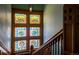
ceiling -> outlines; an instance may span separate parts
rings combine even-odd
[[[12,4],[12,8],[20,9],[25,10],[29,10],[30,6],[30,4]],[[43,11],[44,9],[45,4],[31,4],[32,8],[32,10],[37,11]]]

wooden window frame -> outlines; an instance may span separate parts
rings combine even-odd
[[[15,33],[14,33],[15,32],[15,27],[26,27],[27,28],[27,34],[25,38],[27,40],[26,46],[27,46],[27,48],[26,51],[29,51],[30,48],[29,46],[30,46],[29,42],[31,39],[39,39],[40,40],[40,47],[43,44],[43,11],[32,11],[32,12],[28,11],[28,10],[12,9],[12,41],[11,41],[11,52],[12,52],[12,54],[19,53],[20,51],[19,52],[15,52],[15,44],[14,44],[16,40],[15,40],[15,37],[14,37]],[[26,24],[15,24],[15,13],[22,13],[22,14],[26,14],[27,19],[26,19]],[[40,36],[37,37],[30,37],[30,27],[39,27],[40,28]],[[30,24],[30,14],[33,14],[33,15],[40,15],[40,24]],[[27,25],[26,24],[27,24]],[[29,29],[29,30],[28,30]],[[28,46],[27,46],[28,45]]]

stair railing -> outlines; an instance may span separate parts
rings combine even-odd
[[[5,45],[0,41],[0,48],[2,48],[4,51],[0,50],[0,55],[10,55],[10,53],[7,48],[5,47]],[[6,51],[4,52],[4,51]]]
[[[34,55],[59,55],[63,54],[64,43],[63,34],[63,29],[59,31],[56,35],[51,38],[45,43],[38,48],[37,50],[33,51],[33,48],[32,51],[34,52],[31,52],[33,56]]]

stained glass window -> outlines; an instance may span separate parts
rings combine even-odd
[[[40,22],[40,15],[30,15],[30,24],[39,24]]]
[[[24,23],[25,25],[26,21],[26,14],[24,14],[16,13],[15,16],[15,23],[22,23],[23,24]]]
[[[15,37],[25,37],[26,35],[26,27],[16,27],[15,30]]]
[[[19,41],[15,41],[15,51],[24,50],[26,49],[26,40],[23,40]]]
[[[30,47],[32,44],[34,48],[39,48],[40,44],[40,43],[38,39],[33,39],[31,40],[30,41]]]
[[[30,30],[30,36],[39,36],[40,34],[40,28],[38,27],[31,27]]]
[[[12,26],[13,30],[12,33],[13,35],[11,36],[15,39],[11,40],[13,41],[12,45],[13,49],[12,47],[13,53],[18,53],[24,51],[29,51],[30,50],[30,46],[33,45],[34,46],[34,50],[35,50],[40,47],[40,44],[42,44],[42,36],[43,38],[42,34],[43,28],[42,30],[43,26],[42,28],[43,23],[42,20],[43,22],[42,16],[43,18],[42,13],[43,12],[34,12],[30,13],[29,11],[27,12],[28,11],[13,9],[15,10],[12,10],[13,15],[12,16],[13,20],[12,21],[14,22],[11,22],[15,25]]]

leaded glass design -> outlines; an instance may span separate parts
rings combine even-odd
[[[15,41],[15,51],[24,50],[26,49],[26,40],[23,40],[19,41]]]
[[[40,28],[38,27],[30,27],[30,36],[39,36],[40,34]]]
[[[26,14],[24,14],[16,13],[15,16],[15,23],[21,24],[25,24],[26,22]]]
[[[16,27],[15,30],[15,37],[25,37],[26,35],[26,27]]]
[[[30,24],[39,24],[40,22],[40,15],[30,15]]]
[[[40,44],[39,39],[31,39],[30,42],[30,47],[32,44],[34,48],[39,48]]]

